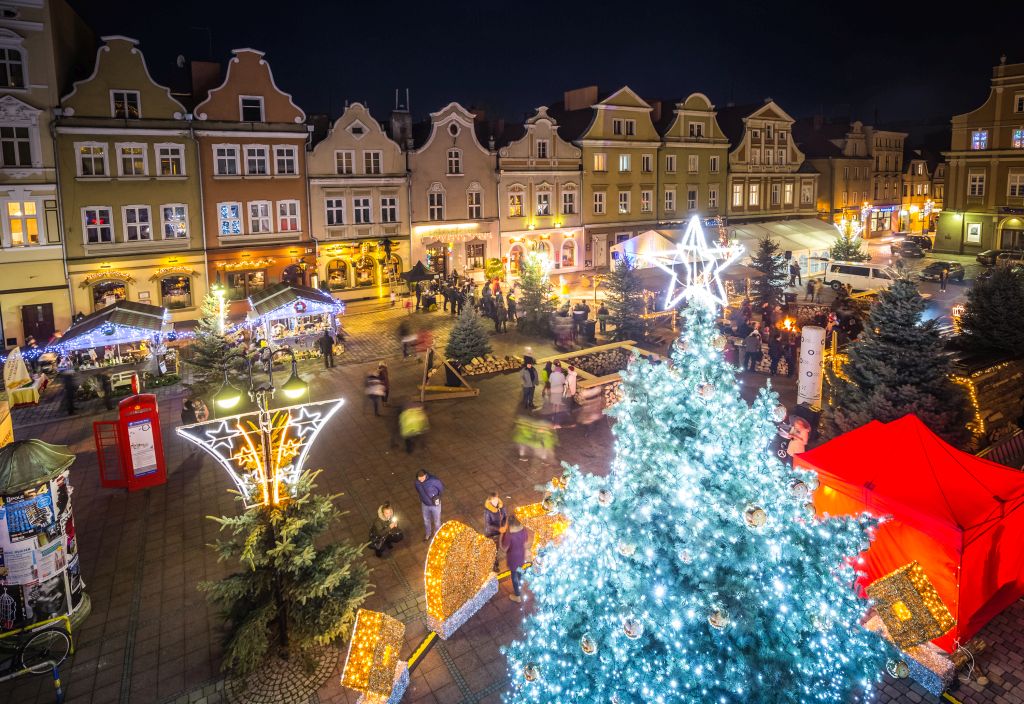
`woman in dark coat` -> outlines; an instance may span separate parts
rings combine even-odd
[[[526,560],[526,547],[529,541],[530,534],[514,515],[510,515],[507,530],[499,536],[499,547],[505,551],[506,564],[511,574],[513,593],[509,598],[515,602],[521,602],[521,588],[522,568]]]

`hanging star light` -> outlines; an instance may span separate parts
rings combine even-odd
[[[699,219],[695,216],[689,221],[683,236],[670,257],[659,255],[646,256],[654,265],[670,274],[671,278],[665,301],[665,309],[671,309],[687,298],[700,301],[708,305],[728,306],[728,300],[720,275],[721,271],[737,260],[743,251],[741,246],[709,246]],[[681,279],[675,267],[680,264],[685,264]]]

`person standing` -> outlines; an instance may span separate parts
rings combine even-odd
[[[114,402],[112,380],[111,375],[105,372],[101,372],[98,376],[103,397],[105,410],[114,410]],[[198,422],[194,420],[193,422]]]
[[[377,372],[377,376],[380,380],[383,386],[384,392],[382,397],[382,401],[385,406],[389,404],[388,403],[390,392],[390,377],[388,368],[385,362],[381,361],[378,365]]]
[[[762,357],[762,339],[760,333],[757,328],[753,328],[744,340],[745,362],[745,371],[756,372],[756,368]]]
[[[496,551],[492,570],[497,573],[499,562],[499,536],[507,529],[508,515],[497,491],[493,491],[484,503],[484,536],[494,541],[496,546]]]
[[[500,549],[505,552],[506,567],[510,570],[513,593],[509,597],[511,601],[518,603],[522,601],[521,590],[522,568],[526,560],[526,547],[529,542],[529,533],[516,517],[513,515],[509,518],[507,530],[499,536],[498,544]]]
[[[369,536],[370,545],[378,558],[384,557],[385,553],[404,538],[402,531],[398,528],[398,520],[389,502],[385,502],[377,508],[377,516],[371,525]]]
[[[325,328],[323,336],[318,341],[318,345],[324,360],[325,369],[334,367],[334,356],[333,352],[334,344],[334,340],[329,330]]]
[[[531,357],[526,357],[520,373],[522,389],[522,405],[525,410],[533,410],[533,399],[538,379],[538,375]]]
[[[785,342],[782,338],[782,333],[776,330],[771,332],[768,342],[768,346],[770,361],[770,375],[775,376],[778,372],[778,364],[784,353]]]
[[[502,333],[507,332],[507,321],[508,317],[503,298],[499,292],[495,299],[494,311],[495,331],[497,333]]]
[[[421,301],[423,290],[422,283],[418,281],[415,286],[415,297],[416,301],[415,306],[415,310],[419,311],[421,307]]]
[[[602,335],[606,334],[607,330],[607,324],[610,314],[606,304],[603,301],[597,311],[597,319],[599,323],[599,328]]]
[[[77,375],[71,368],[61,373],[61,377],[63,386],[63,405],[67,415],[73,415],[76,413],[75,402],[75,396],[78,385]]]
[[[565,376],[560,363],[556,363],[552,370],[549,378],[550,386],[550,398],[552,421],[557,428],[562,418],[563,411],[565,404],[564,394],[565,388]]]
[[[566,375],[565,389],[564,394],[568,404],[571,405],[577,392],[577,383],[578,375],[573,365],[569,365]]]
[[[444,490],[444,486],[440,479],[430,474],[424,468],[417,471],[415,487],[420,499],[422,513],[425,529],[425,535],[424,542],[428,542],[441,526],[441,497]]]
[[[822,301],[822,296],[823,284],[821,279],[815,279],[814,284],[814,302],[820,304]]]
[[[397,301],[397,293],[392,289],[389,296],[390,300],[390,307],[395,308]]]
[[[516,299],[512,292],[511,292],[506,296],[508,319],[514,322],[518,321],[516,304],[517,305]]]
[[[939,280],[940,286],[940,291],[944,293],[947,289],[947,284],[949,277],[949,266],[943,266],[940,272]]]
[[[805,287],[805,298],[804,300],[809,302],[813,300],[813,298],[815,291],[815,280],[809,279]]]
[[[385,395],[385,387],[383,382],[377,373],[372,373],[366,376],[365,387],[365,393],[372,403],[375,416],[380,416],[380,410],[381,400]]]

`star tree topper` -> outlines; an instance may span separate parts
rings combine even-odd
[[[666,309],[673,308],[686,298],[698,300],[709,306],[719,305],[724,307],[729,303],[720,275],[721,271],[734,262],[742,255],[743,249],[738,245],[731,247],[709,246],[698,217],[694,216],[688,223],[683,236],[671,256],[649,256],[654,265],[672,275],[665,301]],[[681,274],[674,268],[680,264],[685,265]]]

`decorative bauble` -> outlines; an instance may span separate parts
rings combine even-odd
[[[810,518],[814,518],[816,515],[816,510],[814,505],[811,501],[803,504],[803,509],[806,515]]]
[[[886,668],[887,672],[894,678],[899,679],[903,679],[909,676],[910,673],[908,664],[903,659],[891,659],[887,661]]]
[[[779,403],[773,410],[773,417],[776,423],[782,423],[787,418],[788,412],[785,406]]]
[[[627,637],[634,640],[640,638],[644,631],[644,624],[638,619],[632,616],[626,618],[623,623],[623,631]]]
[[[707,401],[711,400],[715,394],[715,389],[714,385],[708,382],[703,382],[697,388],[698,395],[702,400]]]
[[[174,341],[178,339],[178,335],[175,331],[171,330],[167,335],[168,342],[169,341]]]
[[[790,489],[795,496],[799,498],[804,498],[808,496],[810,492],[808,485],[804,481],[797,479],[790,482]]]
[[[524,669],[524,676],[527,681],[534,681],[538,679],[540,675],[539,671],[535,663],[528,663]]]
[[[621,700],[618,695],[617,693],[613,693],[610,700],[611,704],[621,704]]]
[[[613,495],[608,489],[603,489],[598,492],[597,499],[600,506],[606,507],[610,505],[613,501]]]
[[[767,521],[767,514],[761,507],[751,505],[753,506],[748,506],[744,512],[744,521],[748,528],[754,529],[762,527]]]
[[[731,621],[726,611],[722,608],[715,608],[708,617],[708,623],[717,630],[723,630],[729,625]]]
[[[113,336],[116,332],[115,325],[109,322],[105,322],[101,327],[101,334],[108,336]]]
[[[809,473],[804,480],[808,487],[811,492],[815,491],[819,486],[819,482],[818,477],[816,473]]]
[[[713,338],[711,343],[714,350],[719,352],[724,351],[727,345],[727,338],[724,336],[719,334]]]
[[[585,634],[581,639],[580,644],[582,650],[584,654],[591,656],[596,654],[598,649],[596,641],[591,638],[589,634]]]
[[[692,556],[690,552],[686,549],[681,549],[677,555],[680,561],[684,564],[692,564]]]
[[[549,513],[554,513],[557,509],[556,503],[551,495],[549,493],[543,497],[541,504],[543,509]]]
[[[627,541],[623,540],[618,543],[617,548],[618,552],[622,555],[626,557],[630,557],[635,553],[636,549],[635,545]]]

